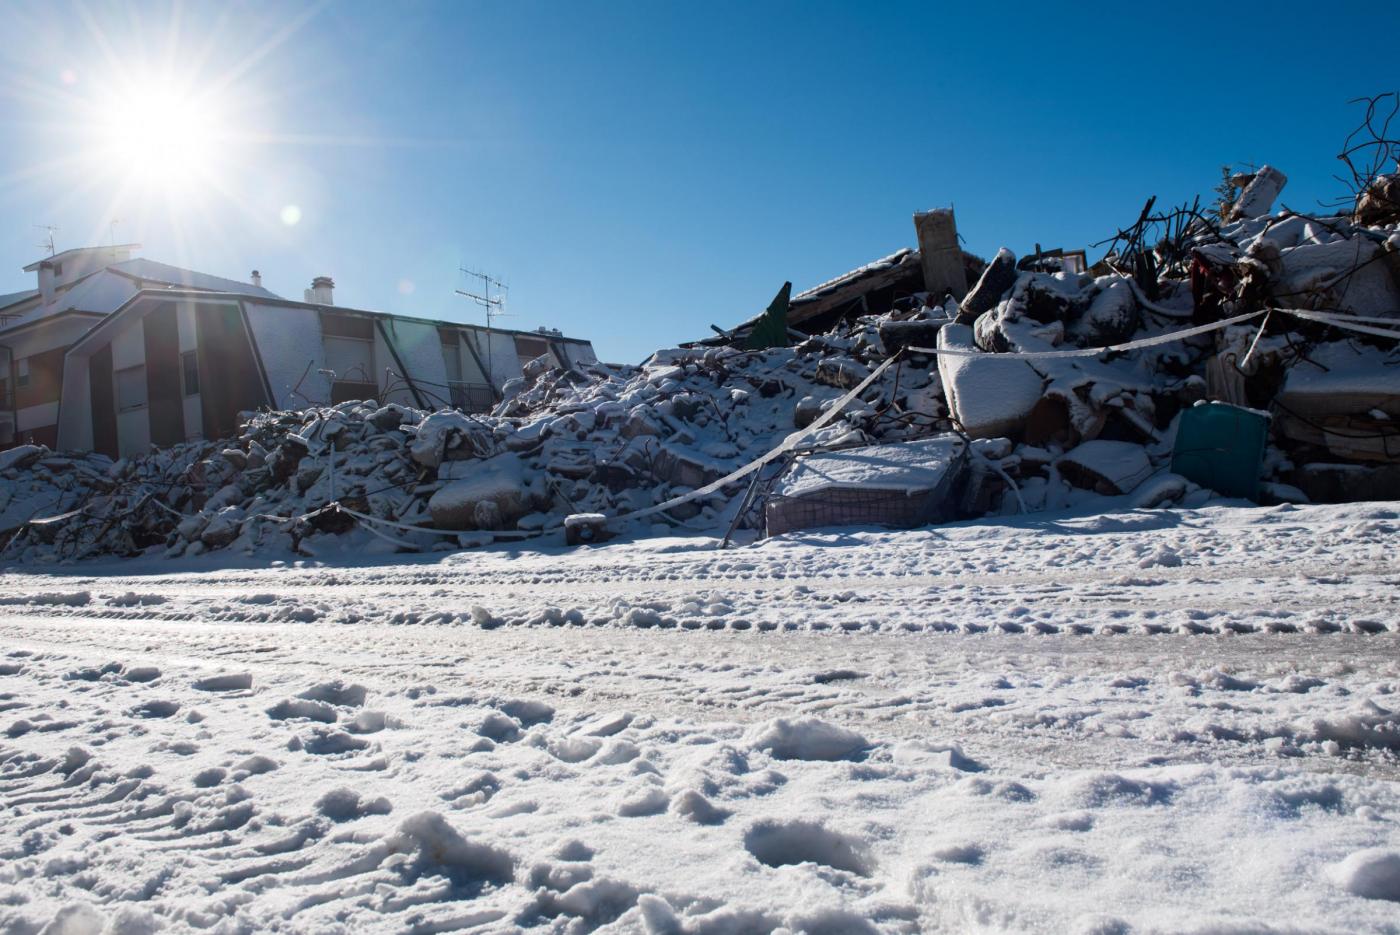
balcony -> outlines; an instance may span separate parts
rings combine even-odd
[[[496,395],[492,387],[486,384],[470,383],[458,381],[452,381],[448,383],[451,407],[470,413],[480,413],[489,412],[495,405]]]

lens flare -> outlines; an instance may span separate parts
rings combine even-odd
[[[226,154],[220,144],[224,134],[220,103],[212,98],[167,82],[141,81],[116,89],[98,109],[98,156],[106,165],[127,180],[145,187],[159,187],[174,194],[219,174]]]

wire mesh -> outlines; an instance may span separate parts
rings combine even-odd
[[[827,488],[794,496],[770,494],[765,509],[765,523],[768,536],[779,535],[793,530],[846,525],[876,525],[905,528],[941,521],[948,501],[948,491],[941,486],[935,489],[910,491],[882,489]]]

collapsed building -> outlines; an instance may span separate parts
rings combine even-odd
[[[1276,503],[1400,497],[1400,204],[1367,200],[1367,210],[1315,216],[1274,209],[1284,175],[1268,167],[1239,180],[1239,196],[1215,215],[1193,206],[1154,214],[1152,201],[1091,268],[1078,251],[1038,250],[1019,259],[1006,248],[986,263],[958,249],[951,211],[916,215],[918,245],[792,297],[786,285],[765,312],[716,336],[656,353],[636,367],[543,355],[525,363],[489,414],[375,396],[317,405],[263,406],[223,440],[191,442],[139,457],[72,456],[35,445],[0,456],[0,546],[19,559],[164,550],[171,555],[274,545],[314,551],[317,538],[359,529],[389,549],[454,547],[561,531],[572,539],[679,527],[726,535],[744,527],[777,532],[849,521],[895,525],[1086,506],[1108,496],[1129,507],[1198,506],[1221,494]]]

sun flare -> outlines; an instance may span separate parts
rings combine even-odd
[[[222,168],[227,154],[223,141],[225,130],[223,110],[217,98],[166,82],[142,81],[113,91],[97,110],[97,156],[103,164],[127,181],[145,188],[158,187],[174,194],[190,190],[195,184],[213,179]]]

